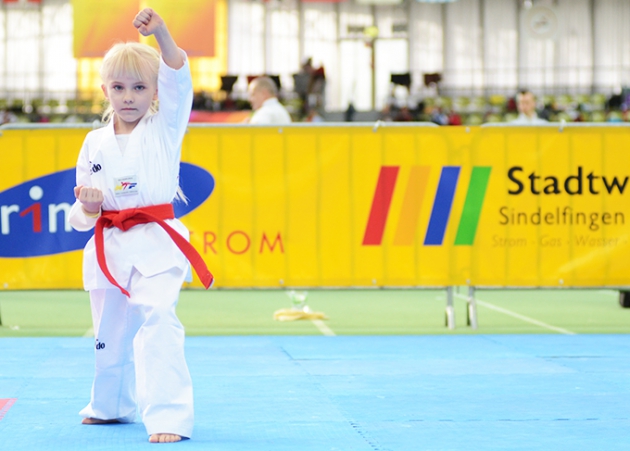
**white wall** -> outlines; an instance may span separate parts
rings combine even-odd
[[[59,99],[74,98],[77,84],[77,64],[73,57],[72,24],[72,9],[69,0],[44,0],[41,6],[37,5],[8,4],[0,8],[0,95],[10,99],[15,98],[24,98],[27,102],[32,98],[54,98]]]

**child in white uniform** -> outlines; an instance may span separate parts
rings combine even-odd
[[[155,35],[162,54],[147,45],[136,43],[117,44],[106,54],[101,71],[103,91],[112,108],[108,125],[87,135],[77,162],[76,201],[71,210],[70,221],[76,230],[88,230],[96,226],[95,235],[86,245],[83,265],[85,290],[89,289],[95,337],[96,370],[90,403],[81,412],[84,424],[96,424],[134,422],[138,410],[152,442],[174,442],[191,436],[193,425],[193,401],[192,384],[184,356],[184,330],[175,313],[180,288],[188,273],[190,259],[206,287],[212,285],[212,276],[188,242],[188,231],[179,220],[174,219],[171,202],[177,197],[181,145],[192,106],[192,84],[186,54],[177,47],[161,17],[150,8],[138,12],[133,24],[143,36]],[[159,94],[159,111],[154,107]]]

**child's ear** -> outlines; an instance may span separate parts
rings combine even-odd
[[[106,88],[104,84],[101,84],[101,88],[104,94],[106,99],[109,100],[108,95],[107,89]]]
[[[158,99],[158,89],[156,88],[153,98],[154,101],[157,101]]]

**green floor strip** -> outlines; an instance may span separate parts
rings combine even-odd
[[[447,330],[444,321],[446,290],[312,290],[308,292],[307,305],[313,310],[323,312],[329,317],[324,324],[338,335],[388,335],[554,333],[548,329],[498,311],[503,309],[534,320],[579,334],[588,333],[630,333],[630,309],[622,309],[618,302],[618,292],[611,290],[477,290],[476,297],[482,301],[478,307],[479,330],[475,331],[466,326],[466,302],[460,298],[467,292],[463,286],[460,295],[455,298],[456,330]],[[189,335],[321,335],[322,331],[311,321],[278,322],[273,319],[273,313],[278,309],[291,307],[291,303],[284,290],[183,290],[178,307],[178,314]],[[0,291],[1,337],[54,336],[84,336],[92,326],[88,294],[82,291]],[[498,310],[484,306],[483,302],[498,306]]]

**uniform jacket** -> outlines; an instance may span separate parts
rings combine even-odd
[[[173,202],[179,185],[179,174],[181,146],[191,111],[193,92],[189,66],[187,58],[183,67],[177,70],[170,68],[161,59],[158,78],[159,111],[155,114],[147,113],[136,126],[130,136],[124,154],[119,150],[112,119],[105,127],[89,132],[80,151],[76,171],[76,184],[100,189],[104,195],[103,210],[118,210],[169,203]],[[147,278],[176,267],[189,271],[187,259],[158,224],[150,223],[136,226],[125,232],[115,228],[104,229],[104,245],[108,268],[118,283],[123,287],[127,286],[133,267]],[[85,289],[114,288],[102,273],[97,262],[93,236],[84,248],[83,279]],[[83,212],[80,201],[76,201],[70,212],[70,223],[78,231],[92,230],[98,218],[88,218]],[[189,232],[178,219],[166,222],[188,240]]]

